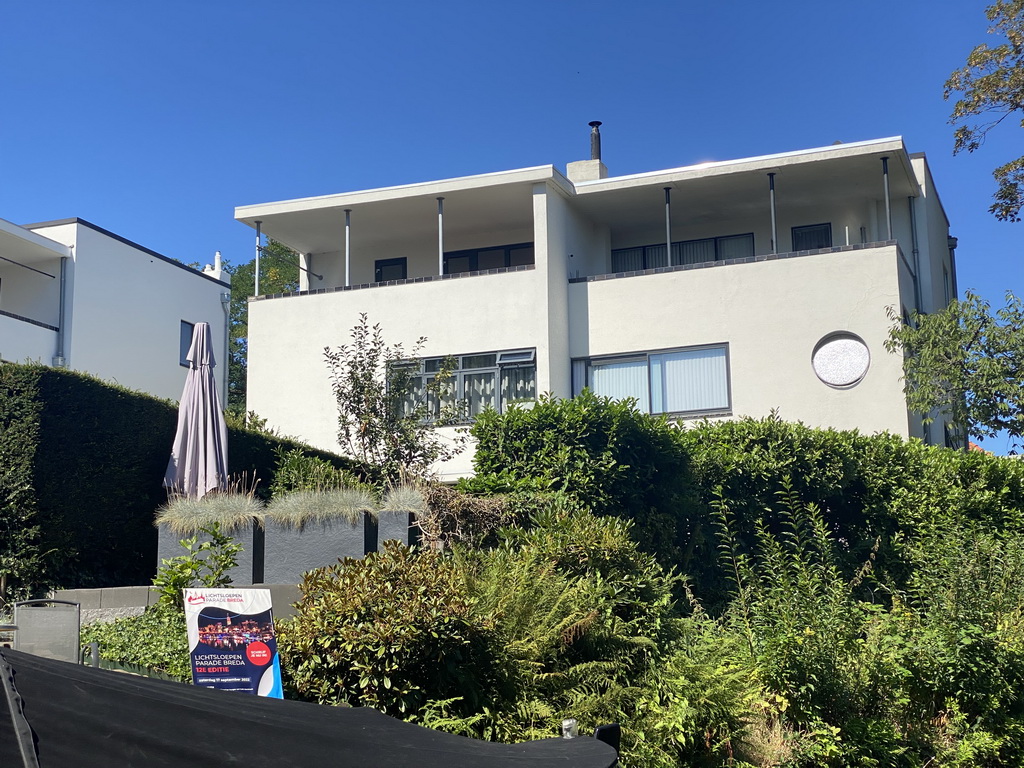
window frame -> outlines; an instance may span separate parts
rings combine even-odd
[[[191,347],[192,338],[194,333],[195,323],[182,319],[179,328],[179,366],[189,368],[190,366],[187,356]],[[188,329],[186,334],[186,326]]]
[[[571,364],[574,375],[572,384],[574,396],[585,388],[593,392],[591,371],[594,365],[634,362],[640,360],[646,361],[647,375],[647,413],[654,415],[664,415],[673,419],[686,419],[713,416],[732,416],[733,410],[731,359],[729,341],[704,344],[646,350],[573,359]],[[724,354],[725,393],[727,402],[724,407],[705,408],[676,411],[654,411],[653,406],[655,401],[652,368],[652,358],[656,356],[699,351],[709,349],[722,350]],[[582,371],[583,381],[578,380],[580,371]]]
[[[797,252],[809,250],[818,250],[833,247],[834,242],[831,222],[825,222],[816,224],[796,226],[791,227],[791,244],[792,252]],[[798,231],[809,231],[823,228],[827,228],[828,239],[828,244],[811,248],[798,248],[796,245],[796,238]]]
[[[530,247],[534,252],[533,260],[528,264],[536,264],[535,242],[531,241],[502,245],[498,245],[444,252],[443,257],[443,274],[463,274],[467,272],[481,271],[479,267],[479,255],[484,252],[503,250],[504,263],[502,267],[487,267],[483,271],[491,269],[508,268],[512,267],[511,258],[512,251]],[[469,269],[452,272],[449,266],[449,259],[469,258]]]
[[[721,255],[722,241],[741,238],[750,238],[750,257],[756,255],[756,240],[753,232],[746,232],[733,234],[676,241],[671,242],[671,250],[665,263],[655,263],[655,258],[664,259],[664,252],[659,250],[665,248],[665,242],[621,248],[611,249],[611,268],[613,273],[625,272],[638,270],[616,269],[615,260],[616,255],[624,251],[641,250],[642,270],[681,266],[686,265],[682,260],[682,251],[684,246],[704,242],[712,242],[714,249],[714,257],[713,262],[691,262],[696,263],[710,263],[727,260]]]
[[[494,398],[495,410],[499,413],[505,413],[506,404],[502,389],[502,372],[506,370],[529,368],[533,369],[533,397],[528,399],[509,399],[508,404],[537,401],[537,361],[536,348],[517,348],[511,349],[438,356],[429,356],[421,358],[417,361],[396,361],[397,366],[416,363],[417,370],[410,373],[410,383],[418,379],[418,386],[425,391],[428,381],[434,378],[448,360],[453,360],[457,363],[451,372],[451,381],[454,385],[453,401],[466,404],[464,416],[454,423],[465,424],[472,423],[477,417],[469,412],[466,391],[466,377],[484,374],[493,374],[495,390]],[[491,365],[466,366],[464,361],[469,358],[478,358],[492,356],[495,362]],[[438,415],[433,413],[426,421],[431,423],[437,420]]]
[[[374,267],[374,283],[390,282],[394,280],[402,280],[407,279],[408,275],[407,257],[395,257],[397,258],[379,259],[375,260]],[[381,279],[381,272],[384,267],[402,266],[402,276],[399,278]]]

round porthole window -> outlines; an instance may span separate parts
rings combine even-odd
[[[838,388],[843,388],[855,385],[866,375],[870,362],[870,353],[864,341],[854,334],[839,332],[824,337],[816,346],[812,355],[812,366],[819,379],[827,385]]]

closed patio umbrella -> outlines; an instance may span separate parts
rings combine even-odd
[[[213,372],[215,361],[209,324],[204,322],[195,324],[191,345],[187,357],[189,368],[179,407],[177,427],[170,458],[164,480],[165,487],[191,498],[201,498],[210,491],[227,489],[227,430]]]

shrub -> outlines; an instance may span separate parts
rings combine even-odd
[[[237,564],[236,556],[243,548],[221,531],[220,523],[214,522],[200,528],[195,536],[179,541],[180,545],[186,550],[185,554],[164,560],[152,584],[160,589],[160,604],[168,609],[183,610],[183,590],[197,586],[222,587],[231,584],[229,573]],[[198,544],[200,536],[207,538]]]
[[[305,574],[301,586],[303,594],[293,619],[281,622],[278,646],[289,684],[300,697],[324,704],[347,704],[370,707],[399,716],[417,713],[428,701],[461,697],[460,715],[479,707],[494,671],[488,655],[488,629],[472,622],[470,597],[455,566],[441,554],[428,551],[418,553],[389,540],[382,551]]]
[[[95,623],[82,628],[82,643],[99,642],[101,658],[123,663],[133,664],[163,672],[184,682],[191,682],[191,663],[184,614],[181,608],[163,602],[155,606],[150,606],[141,616],[124,618],[108,623]]]

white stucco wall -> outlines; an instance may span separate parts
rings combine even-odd
[[[728,342],[733,415],[761,417],[776,409],[784,420],[800,420],[811,426],[873,431],[886,430],[907,437],[908,417],[901,392],[899,359],[882,348],[890,324],[884,308],[900,303],[899,265],[895,247],[869,249],[572,284],[570,290],[571,357],[577,358]],[[834,331],[858,334],[868,345],[872,363],[863,381],[848,389],[834,389],[819,381],[811,366],[811,356],[817,342]]]
[[[350,333],[364,311],[371,325],[379,323],[388,344],[402,343],[408,351],[422,335],[428,339],[419,356],[468,354],[528,347],[537,347],[539,383],[548,377],[544,361],[547,296],[542,272],[537,269],[301,296],[249,302],[248,406],[283,433],[328,450],[336,450],[337,413],[324,360],[324,347],[335,347],[350,342]],[[441,470],[443,477],[469,473],[471,456],[468,452]]]
[[[11,362],[38,362],[49,365],[52,359],[56,345],[56,332],[24,321],[0,315],[0,361]]]
[[[231,289],[176,263],[172,263],[79,222],[35,229],[38,233],[74,248],[74,261],[69,264],[65,329],[65,356],[68,367],[161,397],[177,400],[181,394],[187,369],[179,365],[180,321],[210,323],[218,369],[218,383],[222,382],[225,369],[225,318],[220,296]]]

